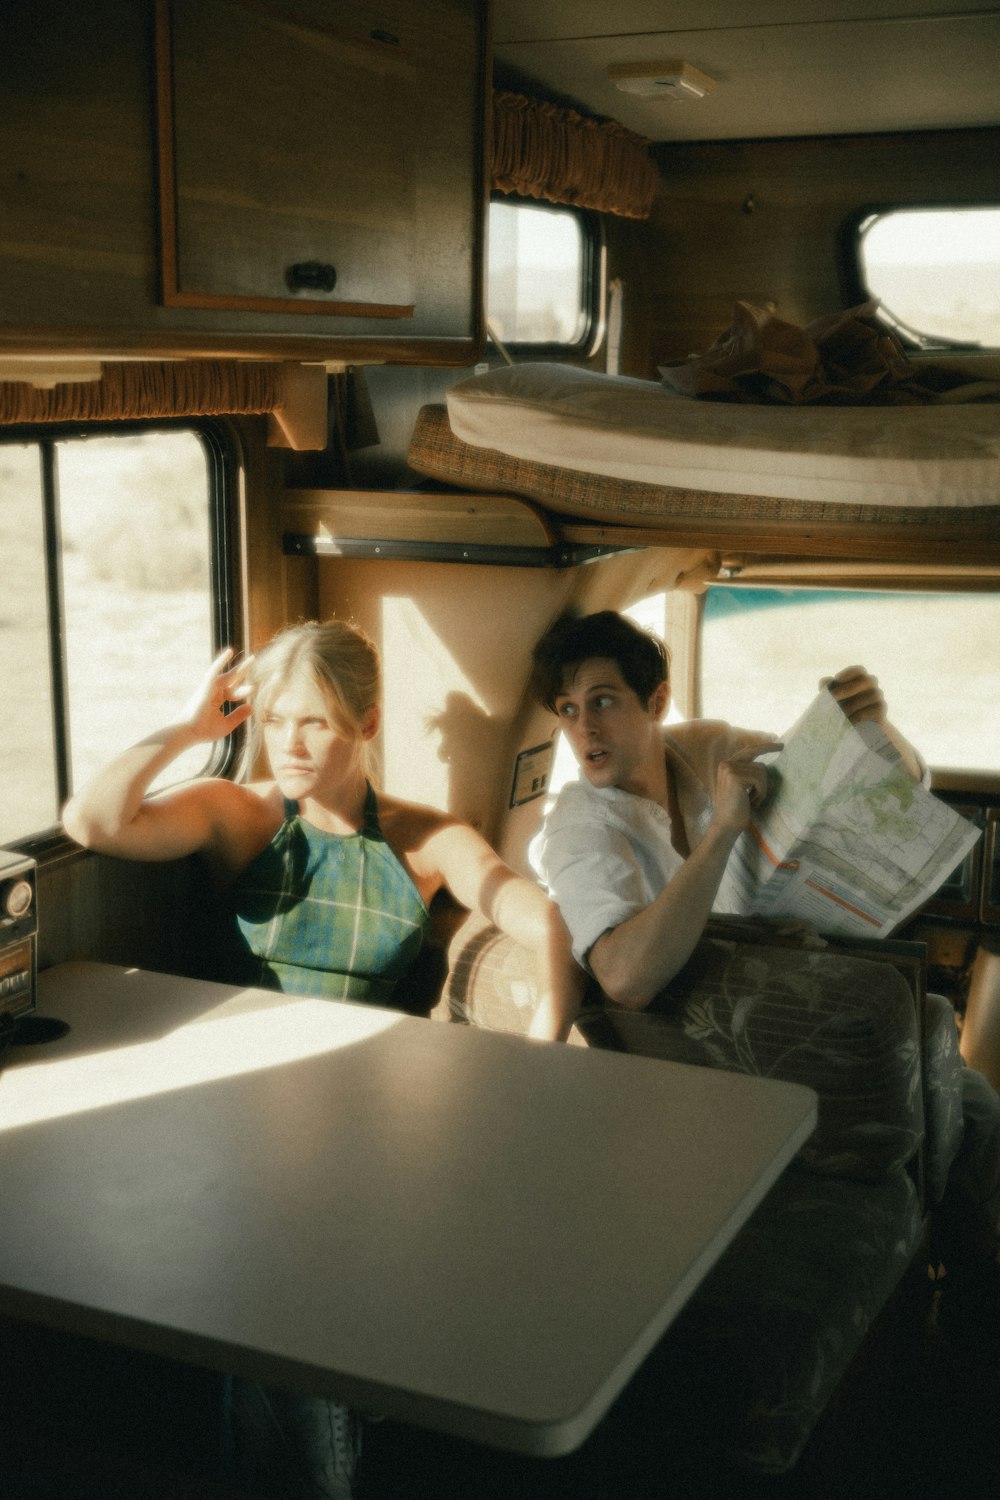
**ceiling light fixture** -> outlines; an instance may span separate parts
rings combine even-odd
[[[702,98],[714,89],[715,81],[706,74],[685,61],[669,60],[670,61],[610,64],[607,71],[610,81],[619,90],[645,97],[660,97],[674,101]]]

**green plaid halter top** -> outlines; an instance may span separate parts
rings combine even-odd
[[[300,818],[296,803],[285,801],[285,819],[271,842],[238,877],[231,889],[237,926],[250,956],[246,981],[260,986],[327,998],[389,1003],[396,983],[414,963],[430,920],[428,910],[412,880],[386,842],[379,825],[375,792],[369,785],[363,827],[355,834],[340,836],[320,831]]]

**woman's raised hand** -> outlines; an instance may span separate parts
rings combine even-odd
[[[184,708],[183,719],[196,741],[213,741],[227,736],[250,716],[252,708],[248,700],[253,687],[247,680],[247,673],[254,658],[249,657],[226,670],[226,665],[234,656],[233,648],[227,647],[218,655]],[[225,711],[226,704],[236,704],[229,713]]]
[[[195,743],[222,739],[250,715],[249,659],[227,669],[234,652],[229,648],[219,654],[176,721],[120,753],[71,798],[62,812],[68,834],[86,847],[124,858],[164,861],[211,849],[218,855],[223,833],[232,831],[232,823],[220,823],[219,793],[230,799],[226,804],[231,810],[239,791],[235,783],[206,776],[169,789],[161,796],[146,796],[157,775]],[[237,704],[231,713],[224,712],[226,703]]]

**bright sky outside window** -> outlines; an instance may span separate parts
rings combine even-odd
[[[0,649],[2,653],[4,713],[0,721],[0,845],[52,824],[57,816],[57,801],[49,645],[42,476],[39,450],[36,443],[0,444]]]
[[[213,657],[210,515],[206,450],[193,432],[170,431],[62,442],[58,445],[73,786],[82,784],[115,752],[175,717]],[[206,747],[198,747],[170,766],[165,781],[176,782],[203,770],[210,755]]]
[[[25,839],[57,826],[64,793],[84,783],[109,758],[161,724],[173,721],[214,655],[212,492],[206,442],[193,431],[163,430],[33,440],[0,446],[0,626],[5,662],[5,713],[0,735],[0,844]],[[159,783],[182,780],[207,768],[212,752],[199,746],[173,764]],[[46,576],[45,509],[56,540],[52,575]],[[61,603],[62,655],[49,618],[53,597]],[[57,691],[63,667],[65,691]]]
[[[740,726],[781,734],[796,722],[816,694],[820,678],[853,664],[862,664],[879,679],[893,721],[933,766],[986,771],[1000,769],[1000,695],[997,691],[1000,596],[993,594],[940,594],[722,587],[707,591],[702,631],[702,717],[723,719]]]
[[[901,209],[872,215],[860,226],[858,246],[862,279],[869,292],[880,300],[883,317],[920,343],[973,345],[1000,348],[1000,209]]]
[[[578,343],[586,333],[588,318],[584,285],[585,247],[581,219],[572,211],[496,200],[490,204],[489,223],[487,308],[490,324],[504,344],[543,343],[570,345]]]

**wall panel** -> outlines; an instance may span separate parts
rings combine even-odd
[[[999,129],[755,142],[660,145],[655,150],[664,181],[645,242],[649,368],[629,373],[654,375],[657,362],[675,361],[704,350],[729,326],[734,300],[769,306],[792,322],[805,322],[847,305],[838,259],[838,240],[844,221],[861,207],[915,202],[974,203],[997,199],[995,160],[1000,141]]]

